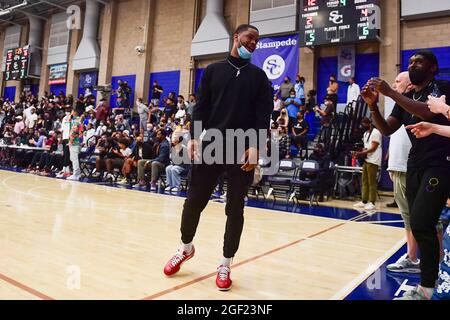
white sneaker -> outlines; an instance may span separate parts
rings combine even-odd
[[[117,183],[123,185],[127,185],[128,184],[128,180],[125,178],[123,179],[122,179]]]
[[[172,188],[171,191],[172,193],[176,193],[180,190],[176,187],[174,188]]]
[[[365,203],[361,201],[362,202],[359,202],[353,205],[353,207],[358,208],[363,208],[367,205]]]
[[[73,181],[78,181],[80,180],[80,176],[73,175],[69,176],[66,180]]]
[[[365,211],[366,210],[372,210],[376,209],[376,207],[373,203],[369,202],[364,206]]]
[[[170,192],[172,188],[169,186],[165,188],[164,191],[169,192]]]
[[[421,272],[420,267],[420,261],[418,258],[416,262],[414,262],[409,258],[407,254],[404,254],[403,256],[399,258],[396,262],[391,264],[387,266],[387,270],[392,272],[403,273],[413,273],[417,274]]]
[[[60,171],[56,176],[56,178],[62,178],[64,175],[65,171]]]

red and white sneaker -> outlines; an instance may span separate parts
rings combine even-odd
[[[164,274],[167,276],[171,276],[177,273],[180,269],[183,263],[187,261],[193,257],[195,253],[195,249],[193,245],[191,253],[181,252],[179,249],[177,252],[167,263],[164,269]]]
[[[217,288],[221,291],[227,291],[231,289],[232,285],[232,280],[230,279],[231,269],[228,267],[222,265],[218,267],[216,280],[216,284]]]

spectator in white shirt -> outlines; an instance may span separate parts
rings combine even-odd
[[[149,112],[150,110],[148,106],[144,104],[142,98],[138,98],[136,102],[137,107],[137,111],[139,115],[140,119],[140,130],[144,130],[145,131],[149,116]]]
[[[25,123],[28,129],[29,128],[34,128],[35,125],[38,119],[38,117],[36,113],[35,114],[36,109],[33,107],[31,107],[30,112],[30,113],[29,117],[26,118]]]
[[[364,148],[362,151],[354,152],[353,156],[358,158],[365,157],[362,176],[362,201],[354,205],[354,207],[363,208],[366,210],[371,210],[375,209],[375,204],[378,193],[377,187],[378,183],[377,178],[378,172],[381,165],[382,153],[382,136],[379,130],[375,128],[369,118],[362,118],[362,126],[366,131],[363,136]]]
[[[407,162],[412,145],[410,139],[404,126],[401,126],[390,138],[388,168],[389,175],[393,182],[395,203],[398,205],[405,225],[407,244],[407,254],[402,256],[394,263],[387,266],[388,270],[393,272],[414,273],[420,273],[420,262],[418,259],[418,246],[411,229],[409,209],[408,202],[406,198],[406,182]],[[402,94],[409,92],[413,89],[408,72],[402,72],[396,78],[392,88]]]
[[[356,82],[355,84],[355,79],[356,78],[352,77],[350,78],[349,79],[349,84],[347,96],[347,104],[352,103],[352,102],[357,100],[360,94],[360,88],[358,84]]]

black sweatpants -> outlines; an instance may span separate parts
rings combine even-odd
[[[233,258],[238,249],[244,222],[244,211],[245,197],[253,181],[254,171],[246,172],[241,169],[241,165],[217,165],[196,164],[191,167],[188,194],[183,209],[181,226],[182,242],[186,244],[192,242],[196,232],[201,213],[206,206],[221,174],[226,172],[227,180],[227,200],[225,210],[227,217],[224,239],[223,254],[225,258]]]
[[[410,210],[411,228],[421,253],[421,261],[420,265],[421,273],[421,284],[423,287],[434,288],[438,276],[440,255],[440,249],[436,227],[450,191],[450,169],[442,168],[429,168],[423,171],[416,171],[408,169],[406,180],[406,194]]]
[[[66,167],[70,167],[71,165],[70,155],[69,144],[69,140],[63,140],[63,166]]]

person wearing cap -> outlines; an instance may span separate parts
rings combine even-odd
[[[16,118],[16,122],[14,128],[14,133],[18,135],[25,129],[25,124],[23,120],[22,116],[17,116]]]
[[[399,299],[406,300],[429,300],[433,294],[438,276],[440,255],[440,247],[436,229],[442,209],[445,205],[450,188],[450,139],[434,134],[421,139],[416,138],[412,131],[407,131],[412,144],[407,166],[406,192],[410,213],[411,228],[418,245],[421,255],[420,269],[421,273],[420,285],[407,292]],[[404,95],[395,91],[386,81],[378,78],[371,78],[363,89],[361,95],[368,105],[375,125],[383,135],[390,135],[395,132],[403,125],[407,127],[423,122],[427,122],[448,127],[450,123],[444,114],[436,114],[430,111],[427,102],[430,95],[436,97],[446,96],[446,104],[450,104],[450,81],[437,81],[435,77],[439,71],[437,57],[431,51],[417,51],[409,60],[408,70],[413,89]],[[378,107],[378,99],[380,94],[389,97],[394,100],[396,104],[390,116],[386,120],[381,114]]]

